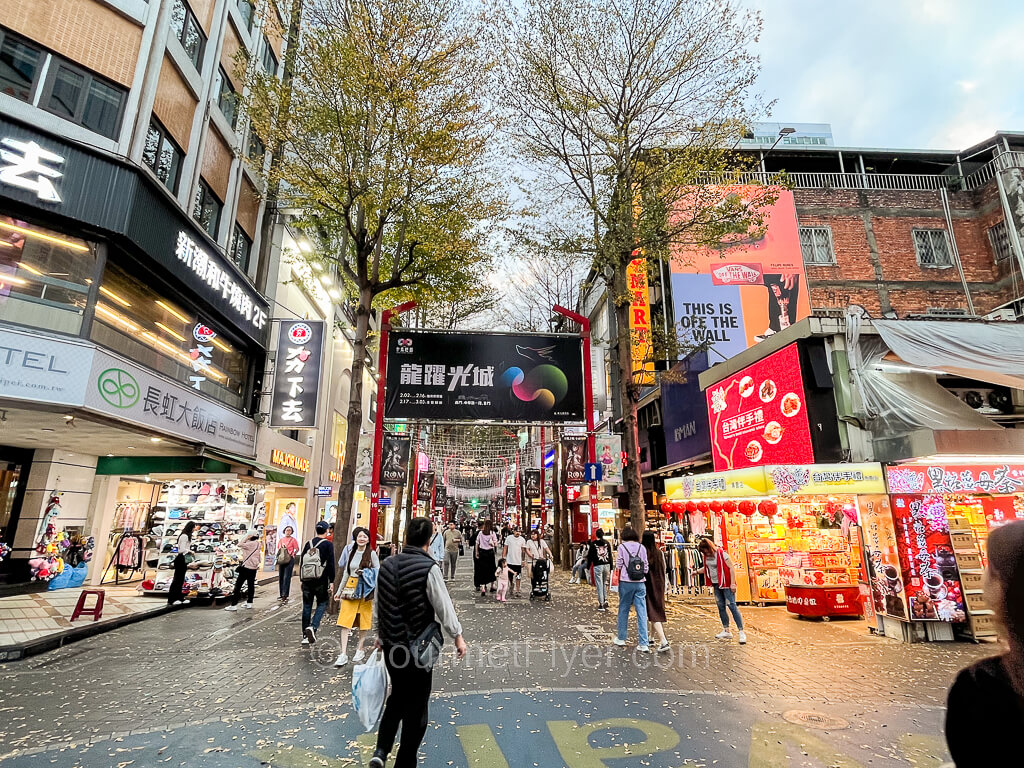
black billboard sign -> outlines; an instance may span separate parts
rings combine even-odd
[[[382,455],[380,469],[380,480],[381,484],[392,486],[404,486],[407,481],[407,474],[411,443],[409,437],[391,434],[385,434],[383,440]]]
[[[417,484],[417,500],[420,501],[430,502],[432,498],[435,474],[432,470],[428,472],[421,472],[418,477]]]
[[[280,324],[273,384],[273,397],[269,423],[270,427],[290,429],[317,427],[318,404],[325,325],[324,321],[291,321],[281,320]],[[196,326],[194,336],[199,340],[200,327]],[[203,341],[197,341],[199,348],[203,348]]]
[[[524,473],[524,501],[528,503],[535,498],[539,498],[541,493],[540,474],[540,469],[527,469]]]
[[[453,520],[457,509],[457,502],[454,496],[446,498],[445,506],[444,508],[449,520]]]
[[[584,422],[582,340],[576,336],[483,334],[419,331],[392,332],[389,341],[385,416],[389,419],[420,419],[436,421],[489,420],[511,422]]]
[[[505,508],[508,509],[517,506],[517,491],[516,486],[510,485],[505,487]]]
[[[562,459],[561,463],[562,477],[562,483],[566,485],[582,485],[585,481],[585,473],[587,440],[587,436],[563,436],[561,443]]]
[[[439,484],[436,488],[434,500],[434,506],[437,508],[444,508],[447,500],[447,490],[445,484]]]

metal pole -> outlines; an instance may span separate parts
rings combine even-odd
[[[539,526],[542,532],[545,521],[546,503],[546,474],[545,470],[546,456],[545,432],[546,428],[542,425],[540,429],[540,522]]]
[[[586,410],[586,418],[588,453],[588,462],[596,463],[595,428],[592,373],[591,354],[591,338],[589,318],[560,306],[556,305],[552,309],[557,313],[567,317],[581,326],[580,334],[583,340],[584,386],[584,399]],[[593,518],[598,496],[598,485],[594,481],[590,486],[591,518]],[[662,288],[664,294],[664,284]]]
[[[383,440],[386,378],[387,364],[387,351],[391,318],[415,307],[417,302],[407,302],[382,312],[382,316],[378,355],[378,368],[377,405],[375,423],[370,505],[370,547],[375,546],[377,538],[380,490],[380,469]]]

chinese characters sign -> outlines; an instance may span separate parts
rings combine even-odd
[[[562,460],[561,464],[563,485],[583,485],[585,478],[585,471],[587,443],[587,436],[563,436],[561,442]]]
[[[864,495],[858,500],[859,518],[865,542],[865,552],[871,589],[871,596],[875,612],[902,619],[907,619],[905,590],[897,545],[897,540],[888,495]]]
[[[814,460],[798,347],[792,344],[706,389],[714,467],[716,471],[776,463],[809,464]]]
[[[321,375],[321,364],[325,325],[323,321],[288,321],[282,320],[280,324],[273,388],[273,401],[270,418],[270,426],[276,428],[312,428],[317,426],[319,384]]]
[[[877,463],[852,463],[848,464],[815,464],[804,466],[775,466],[766,468],[769,492],[786,495],[843,493],[884,494],[886,490],[881,465]]]
[[[646,258],[633,259],[627,267],[626,278],[630,297],[629,322],[632,366],[634,381],[641,386],[652,386],[655,382],[652,355],[652,344]]]
[[[222,301],[227,302],[235,314],[234,318],[241,325],[250,325],[250,332],[261,333],[267,321],[267,314],[257,293],[249,286],[237,278],[219,260],[212,258],[185,230],[178,233],[175,254],[179,262],[197,278],[199,283],[203,285],[207,295],[211,293],[218,295]]]
[[[0,183],[17,187],[34,193],[40,201],[59,204],[62,200],[53,182],[64,175],[58,168],[65,162],[63,157],[45,149],[33,141],[19,141],[10,137],[0,140]]]
[[[887,468],[887,476],[890,490],[895,493],[946,494],[978,493],[1005,494],[1024,492],[1024,465],[995,464],[991,465],[923,466],[896,466]]]
[[[419,419],[461,421],[481,419],[526,422],[582,422],[584,418],[582,341],[577,337],[550,335],[519,335],[452,333],[403,331],[392,333],[389,341],[385,417],[389,419]]]

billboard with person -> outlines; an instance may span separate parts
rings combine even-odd
[[[794,197],[790,190],[779,190],[775,202],[764,209],[763,237],[729,236],[716,248],[696,247],[676,248],[671,259],[671,287],[679,339],[683,349],[708,348],[711,364],[728,359],[767,337],[810,315],[810,303],[800,245]],[[764,188],[748,186],[722,187],[723,200],[730,196],[753,199],[764,195]]]

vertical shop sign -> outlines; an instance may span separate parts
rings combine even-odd
[[[505,487],[505,508],[508,509],[517,506],[516,490],[516,486],[510,485]]]
[[[676,249],[671,262],[673,301],[681,346],[685,348],[705,347],[713,352],[714,360],[729,359],[766,337],[784,329],[810,315],[810,304],[800,245],[794,195],[790,190],[777,189],[775,204],[763,208],[765,225],[763,237],[751,237],[746,233],[728,236],[715,248]],[[714,190],[706,188],[694,193],[695,199],[711,194],[720,194],[722,205],[761,199],[768,191],[765,187],[733,186]],[[694,204],[708,209],[710,200],[697,200]],[[686,216],[685,205],[678,215]]]
[[[211,367],[212,365],[213,343],[217,335],[213,329],[202,323],[197,323],[191,332],[196,345],[189,350],[189,355],[193,373],[188,377],[194,389],[200,390],[203,382],[207,381],[207,374],[212,373]]]
[[[384,434],[382,449],[382,454],[380,466],[380,483],[392,486],[404,486],[408,479],[408,465],[411,446],[411,442],[408,436],[389,434]]]
[[[641,257],[632,260],[627,267],[627,283],[630,296],[629,324],[633,380],[640,386],[653,386],[655,382],[650,319],[651,315],[648,292],[647,263],[645,258]]]
[[[445,485],[441,484],[436,487],[434,499],[434,504],[435,508],[445,508],[447,500],[447,489]]]
[[[622,466],[623,462],[622,440],[620,435],[603,435],[595,438],[595,444],[596,456],[598,463],[602,464],[602,483],[616,485],[623,482]]]
[[[430,503],[433,494],[435,474],[432,470],[428,472],[420,472],[417,481],[417,500]]]
[[[561,441],[562,459],[561,465],[562,473],[562,482],[567,485],[582,485],[585,481],[585,474],[587,438],[584,434],[579,436],[564,436]]]
[[[524,506],[532,504],[532,500],[540,497],[541,492],[540,483],[540,469],[526,469],[524,472],[524,482],[523,486]]]
[[[325,323],[321,321],[281,321],[279,332],[273,388],[273,398],[269,425],[273,428],[316,428],[318,415],[318,395],[321,373]]]
[[[959,572],[951,540],[944,501],[941,496],[909,495],[892,495],[894,525],[900,564],[909,604],[910,620],[937,620],[951,622],[962,622],[966,620]]]
[[[906,620],[907,615],[905,586],[903,580],[895,530],[888,495],[863,495],[858,498],[859,518],[865,541],[865,550],[872,601],[875,612]]]

